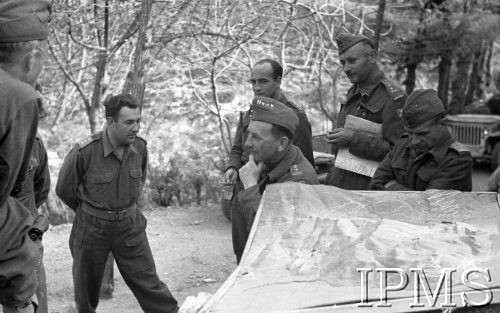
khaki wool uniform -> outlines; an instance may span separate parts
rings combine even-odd
[[[445,136],[431,150],[419,155],[412,149],[411,138],[405,133],[385,158],[376,171],[373,177],[369,188],[375,190],[408,190],[423,191],[429,189],[472,191],[472,168],[473,162],[470,152],[460,144],[456,142],[449,133]],[[392,180],[396,180],[397,184],[391,185],[386,189],[385,184]]]
[[[177,303],[167,287],[158,277],[146,233],[146,219],[137,207],[137,201],[146,178],[147,168],[147,152],[146,141],[138,137],[125,150],[121,159],[113,149],[105,130],[96,133],[73,148],[65,159],[59,175],[56,190],[57,194],[76,214],[70,237],[70,247],[73,258],[73,275],[76,305],[79,313],[94,313],[98,303],[101,283],[106,262],[109,252],[113,253],[118,267],[125,281],[136,297],[143,311],[152,313],[177,312],[178,308]]]
[[[299,124],[294,134],[293,144],[301,150],[302,154],[310,164],[314,167],[314,161],[312,143],[312,135],[310,123],[303,109],[298,107],[281,92],[281,97],[277,100],[293,110],[296,113],[299,120]],[[248,232],[245,226],[247,223],[238,204],[238,193],[244,189],[239,177],[238,177],[233,190],[233,194],[230,205],[232,227],[233,249],[238,261],[241,257],[248,237]],[[246,111],[240,118],[230,155],[229,165],[226,170],[233,167],[237,171],[248,162],[250,151],[244,147],[248,134],[247,130],[250,120],[249,111]]]
[[[38,122],[38,101],[41,101],[40,96],[31,86],[15,79],[8,73],[0,69],[0,207],[0,304],[12,307],[24,306],[35,292],[37,288],[37,281],[35,273],[39,259],[39,249],[28,236],[28,232],[33,224],[33,219],[29,210],[11,195],[20,191],[22,182],[26,181],[30,162],[31,150],[35,142]]]
[[[356,156],[371,160],[382,161],[386,155],[391,149],[404,131],[403,122],[400,116],[407,95],[386,79],[382,72],[379,72],[373,81],[366,84],[361,88],[354,84],[348,91],[346,103],[342,105],[338,117],[337,128],[344,127],[347,115],[351,115],[362,118],[375,123],[382,124],[381,137],[374,136],[361,131],[355,131],[353,140],[349,146],[349,152]],[[348,171],[334,167],[327,176],[325,184],[351,190],[368,190],[371,177]],[[332,154],[337,154],[339,148],[335,145],[332,145]]]

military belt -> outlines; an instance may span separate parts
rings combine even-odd
[[[131,216],[135,213],[137,206],[135,204],[124,210],[110,211],[99,209],[97,209],[83,202],[80,208],[83,212],[88,214],[97,218],[112,221],[121,221]]]

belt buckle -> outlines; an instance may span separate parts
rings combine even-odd
[[[114,218],[115,221],[120,221],[120,213],[119,211],[115,211]]]

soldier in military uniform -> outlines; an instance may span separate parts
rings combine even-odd
[[[270,59],[262,59],[256,63],[252,69],[250,80],[253,89],[254,95],[263,97],[272,98],[284,104],[295,112],[298,118],[299,122],[293,137],[293,144],[297,146],[308,161],[314,168],[314,159],[313,154],[311,125],[303,109],[297,106],[287,98],[281,89],[281,82],[283,74],[283,68],[277,61]],[[243,189],[241,182],[238,178],[238,171],[242,166],[248,162],[250,152],[245,149],[245,144],[248,134],[248,127],[250,122],[249,111],[241,114],[232,148],[231,150],[229,164],[226,170],[225,175],[226,181],[236,184],[235,185],[231,202],[231,212],[233,247],[238,264],[243,252],[248,234],[243,226],[245,221],[237,202],[238,192]]]
[[[147,164],[147,152],[146,141],[137,136],[141,116],[137,101],[130,95],[117,95],[105,102],[106,128],[77,144],[69,153],[64,161],[58,177],[56,192],[63,202],[76,212],[70,237],[70,247],[73,258],[73,276],[76,306],[79,313],[94,313],[98,304],[100,288],[105,265],[109,252],[113,253],[118,267],[125,281],[132,291],[145,312],[177,312],[178,308],[177,303],[167,287],[158,277],[146,233],[146,220],[143,214],[138,210],[137,201],[146,178]]]
[[[405,93],[392,84],[380,70],[377,61],[377,53],[371,40],[367,36],[342,33],[336,39],[338,46],[340,62],[347,77],[353,84],[347,93],[347,101],[341,107],[338,117],[336,128],[328,132],[326,141],[332,145],[332,153],[336,154],[339,148],[348,148],[351,154],[369,160],[381,161],[390,150],[403,132],[403,125],[400,115],[406,97]],[[327,176],[325,183],[329,185],[352,190],[367,190],[370,182],[370,177],[334,167]],[[352,115],[381,125],[381,137],[359,130],[353,130],[344,127],[347,115]]]
[[[26,181],[30,170],[30,154],[34,145],[38,122],[38,108],[41,98],[34,88],[47,56],[46,52],[49,29],[47,25],[50,15],[48,2],[29,0],[5,0],[0,2],[0,202],[0,301],[4,313],[17,312],[34,312],[37,304],[36,296],[37,282],[35,271],[39,263],[40,254],[39,249],[27,234],[32,229],[33,219],[29,210],[13,197],[21,190],[22,183]]]
[[[299,121],[294,111],[280,102],[270,98],[260,97],[255,97],[250,108],[250,122],[248,128],[248,136],[244,146],[250,151],[249,160],[239,171],[239,176],[244,187],[238,194],[238,202],[245,219],[246,224],[241,226],[249,233],[263,193],[268,184],[291,181],[309,184],[319,184],[315,170],[303,155],[300,149],[292,143],[293,134],[296,130]]]
[[[471,191],[472,187],[472,158],[470,152],[454,140],[444,122],[444,108],[435,90],[427,90],[417,90],[411,93],[406,102],[402,112],[406,132],[396,143],[393,149],[387,155],[376,171],[371,181],[370,189],[377,190],[411,190],[422,191],[428,189]]]

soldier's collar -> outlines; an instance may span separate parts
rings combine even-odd
[[[288,172],[293,162],[297,156],[297,152],[293,144],[288,146],[288,149],[284,156],[276,163],[267,165],[270,170],[269,175],[268,175],[271,183],[275,182]]]

